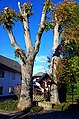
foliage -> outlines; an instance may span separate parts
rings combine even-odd
[[[79,95],[79,90],[78,92],[79,88],[79,4],[78,4],[72,0],[64,0],[64,2],[58,4],[52,9],[54,10],[53,13],[53,18],[52,22],[54,23],[58,22],[59,24],[59,33],[60,31],[60,27],[62,31],[60,35],[60,37],[61,41],[59,51],[61,56],[56,69],[57,69],[56,72],[57,77],[58,81],[59,84],[63,83],[67,84],[67,90],[69,94],[73,96],[74,95]]]
[[[70,65],[69,66],[70,70],[72,71],[75,76],[73,76],[77,79],[78,78],[79,80],[79,56],[75,56],[75,57],[70,58],[68,62],[69,62]]]
[[[54,26],[51,22],[47,22],[49,23],[45,22],[44,25],[46,33],[48,30],[53,28]]]
[[[73,27],[70,27],[64,30],[64,32],[63,35],[65,40],[72,42],[73,41],[76,42],[77,45],[77,41],[79,41],[79,37],[78,36],[79,36],[79,23],[76,25],[74,24],[74,26]],[[79,21],[78,21],[79,22]]]
[[[29,15],[33,14],[32,13],[31,11],[32,7],[32,4],[29,2],[27,2],[23,4],[23,10]]]
[[[32,7],[32,4],[29,2],[27,2],[22,5],[24,6],[21,6],[22,8],[23,13],[25,11],[28,17],[34,13],[31,11]],[[17,22],[18,20],[23,21],[23,17],[21,13],[17,13],[16,16]]]
[[[63,80],[67,85],[67,94],[72,95],[72,101],[75,95],[79,95],[79,61],[78,48],[76,47],[79,47],[79,44],[76,45],[76,43],[72,43],[69,45],[68,43],[67,47],[65,47],[63,46],[65,50],[62,51],[66,53],[62,53],[66,55],[62,55],[66,58],[63,58],[66,60],[61,59],[60,63],[61,62],[59,66],[58,64],[57,72],[58,70],[57,75],[58,81],[59,83],[63,83]],[[73,47],[74,45],[74,49]]]
[[[20,14],[22,13],[16,13],[15,10],[13,10],[10,8],[7,7],[5,8],[4,9],[0,14],[0,25],[1,23],[4,27],[5,28],[9,29],[10,28],[11,29],[14,24],[15,21],[20,20],[22,21],[23,19],[22,15]],[[27,2],[23,4],[22,9],[24,12],[24,9],[28,16],[29,16],[34,13],[31,12],[32,6],[32,4],[28,2]]]
[[[65,85],[68,81],[68,76],[69,70],[68,65],[69,65],[67,60],[63,58],[61,60],[61,57],[58,63],[56,72],[57,78],[57,82],[60,83],[65,83]]]
[[[52,1],[50,0],[46,0],[48,1],[44,2],[45,7],[46,5],[44,12],[46,12],[46,21],[44,23],[44,27],[46,32],[53,27],[53,25],[51,21],[52,21],[52,10],[53,12]]]
[[[74,56],[76,57],[73,57],[68,60],[70,72],[69,71],[69,76],[68,89],[68,93],[69,91],[71,95],[79,95],[79,56]]]
[[[45,12],[48,11],[52,11],[52,4],[51,0],[47,0],[44,4],[46,7]]]
[[[19,19],[22,23],[23,19],[22,14],[21,13],[17,13],[16,18],[17,21],[19,21]]]
[[[68,83],[66,82],[71,81],[71,78],[73,78],[73,81],[77,83],[76,79],[77,80],[79,80],[79,56],[76,56],[72,57],[69,59],[62,58],[62,60],[60,57],[60,60],[57,66],[57,70],[56,73],[58,80],[58,82],[64,83]],[[73,54],[71,55],[73,56]]]
[[[62,51],[61,49],[63,57],[68,59],[72,57],[79,56],[79,49],[78,51],[79,47],[79,41],[76,40],[76,42],[72,41],[73,42],[69,41],[71,43],[68,43],[62,47]],[[70,40],[71,40],[71,39],[70,38]]]
[[[50,78],[53,79],[53,75],[54,74],[50,73]]]
[[[63,1],[62,3],[57,4],[54,8],[53,17],[54,15],[54,21],[52,22],[57,22],[58,21],[62,27],[67,27],[65,28],[72,26],[73,26],[74,22],[75,24],[75,19],[78,24],[77,19],[79,19],[79,13],[78,15],[79,11],[78,7],[79,9],[79,7],[77,3],[71,0],[65,0],[67,1]],[[55,18],[56,16],[56,20]]]
[[[16,12],[10,8],[3,8],[5,9],[1,12],[0,17],[0,25],[1,23],[4,27],[5,28],[9,29],[10,27],[11,29],[14,24],[14,20],[16,19]]]
[[[72,96],[68,90],[66,97],[66,101],[68,101],[72,102]],[[77,102],[78,104],[79,96],[79,95],[75,94],[74,96],[73,94],[73,102]]]
[[[60,63],[59,61],[57,68],[57,72],[56,70],[57,74],[56,73],[57,77],[58,83],[60,85],[64,83],[65,85],[66,83],[67,88],[66,86],[67,90],[67,94],[72,95],[72,97],[73,99],[75,95],[79,95],[79,56],[74,56],[76,57],[73,57],[69,59],[60,59]]]
[[[62,50],[61,51],[64,57],[66,58],[70,58],[76,56],[76,55],[79,56],[79,23],[77,26],[71,27],[67,29],[64,30],[63,39],[62,37],[62,42],[64,41],[68,42],[63,46],[62,45]]]

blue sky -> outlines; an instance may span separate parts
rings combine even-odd
[[[22,5],[23,3],[29,1],[33,4],[33,8],[32,10],[34,13],[34,15],[30,17],[30,24],[31,36],[33,44],[35,42],[35,38],[38,30],[41,16],[42,9],[43,7],[43,2],[46,0],[0,0],[0,10],[4,9],[3,8],[8,6],[9,7],[13,7],[11,8],[17,11],[18,13],[19,9],[18,11],[18,4],[17,6],[18,1],[21,2]],[[42,35],[40,50],[36,58],[34,69],[34,74],[38,72],[38,71],[42,71],[44,72],[48,71],[48,64],[46,63],[47,61],[47,56],[51,56],[52,52],[53,36],[52,31],[47,31],[49,32],[44,32],[43,37]],[[19,59],[15,58],[14,49],[10,44],[10,42],[6,29],[5,31],[1,25],[0,27],[0,55],[2,55],[15,60],[18,61],[18,60]],[[16,39],[18,43],[21,47],[22,48],[25,50],[24,37],[22,24],[19,22],[18,24],[17,22],[13,28],[13,31]],[[53,0],[54,2],[55,3],[63,1],[64,0]]]

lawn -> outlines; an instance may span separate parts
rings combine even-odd
[[[1,100],[0,98],[0,110],[9,111],[19,111],[17,108],[18,100],[16,99],[12,99],[6,98],[8,99],[3,99]],[[73,107],[74,110],[74,105],[76,107],[77,106],[77,102],[74,102],[72,105],[72,102],[63,102],[65,103],[56,104],[58,105],[53,105],[52,111],[53,110],[58,110],[63,111],[68,110],[68,109]],[[30,111],[32,113],[38,112],[44,109],[41,107],[35,106],[31,108]],[[79,106],[79,105],[78,104],[78,106]]]
[[[17,109],[18,100],[16,99],[12,99],[14,98],[10,99],[12,98],[2,98],[4,99],[0,99],[0,111],[21,111]],[[33,106],[35,107],[33,107],[28,111],[31,113],[39,112],[40,111],[44,109],[41,107]]]
[[[70,102],[62,102],[64,103],[57,104],[53,106],[52,110],[62,111],[71,110],[77,109],[78,105],[77,102],[72,102],[74,103]]]
[[[17,109],[18,100],[9,99],[5,99],[7,100],[0,101],[0,110],[12,111],[16,111]]]

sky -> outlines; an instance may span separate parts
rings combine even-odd
[[[33,5],[32,12],[33,10],[34,16],[33,14],[30,18],[30,22],[29,24],[30,26],[31,38],[34,45],[36,36],[38,30],[41,17],[41,13],[43,8],[43,4],[45,0],[4,0],[0,0],[0,10],[2,10],[6,7],[10,7],[14,10],[16,10],[16,12],[19,12],[18,5],[17,6],[18,1],[22,4],[23,4],[23,3],[28,1],[32,3]],[[51,30],[47,32],[44,32],[42,36],[40,48],[39,52],[36,57],[34,65],[33,74],[33,75],[41,71],[45,72],[49,72],[47,60],[47,56],[51,56],[52,54],[53,37],[53,34]],[[19,62],[18,58],[15,58],[14,49],[11,45],[10,43],[10,39],[9,38],[6,30],[0,25],[0,55],[2,55],[6,57],[14,60]],[[13,32],[16,39],[21,48],[25,50],[24,36],[23,31],[23,27],[21,23],[19,22],[14,24],[16,25],[13,28]],[[54,3],[57,3],[62,1],[64,0],[53,0]]]

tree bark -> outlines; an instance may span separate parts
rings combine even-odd
[[[52,84],[51,89],[51,99],[50,99],[52,103],[57,104],[55,103],[59,103],[58,89],[58,88],[57,84],[56,86],[57,82],[57,78],[56,73],[57,65],[59,57],[56,55],[58,55],[57,50],[59,43],[59,25],[57,21],[54,29],[54,39],[53,52],[53,56],[51,60],[50,71],[53,75],[53,79],[55,83],[56,84]]]
[[[33,61],[30,61],[26,63],[28,64],[24,64],[21,60],[21,65],[22,79],[21,92],[19,101],[18,105],[18,109],[25,110],[27,108],[31,107],[32,105],[33,99],[32,101],[33,97],[32,98],[33,95],[33,91],[32,93],[33,89],[32,83],[33,85],[32,79],[33,65]]]
[[[12,29],[7,29],[8,35],[9,36],[11,45],[13,46],[15,50],[20,49],[19,45],[17,43],[13,34]]]

